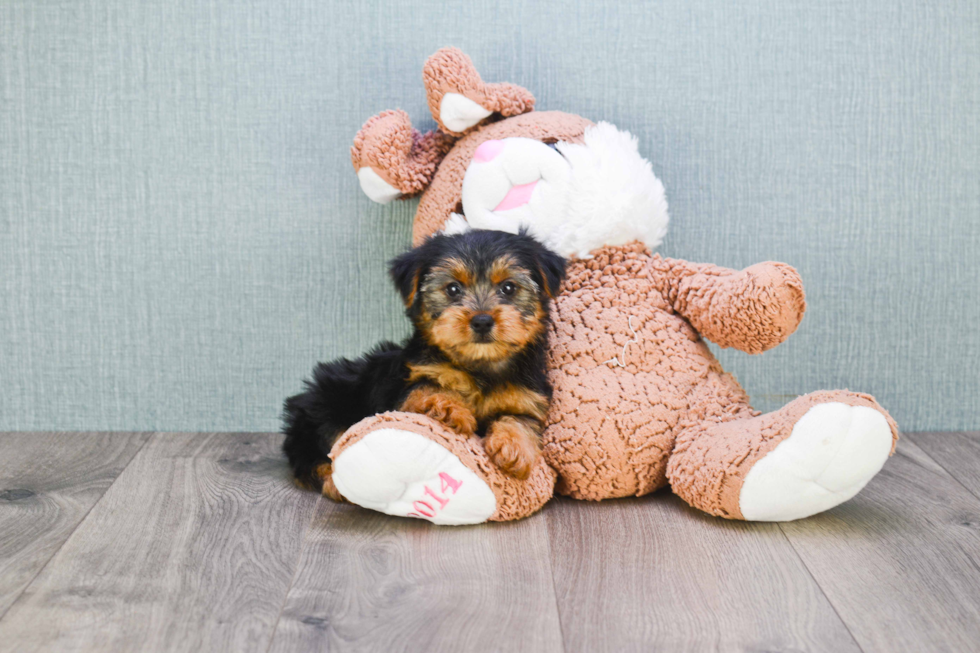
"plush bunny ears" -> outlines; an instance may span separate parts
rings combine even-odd
[[[456,48],[443,48],[428,58],[423,68],[423,76],[430,112],[443,132],[459,137],[495,113],[505,117],[523,114],[533,110],[535,99],[525,88],[509,83],[485,84],[468,56]]]
[[[423,78],[430,110],[440,129],[423,134],[413,128],[407,114],[400,110],[385,111],[368,120],[355,137],[351,152],[352,163],[357,173],[362,190],[374,201],[382,203],[419,194],[427,187],[439,163],[459,137],[497,116],[514,116],[534,110],[534,98],[528,91],[516,85],[507,83],[485,84],[467,55],[455,48],[444,48],[429,57],[423,68]]]

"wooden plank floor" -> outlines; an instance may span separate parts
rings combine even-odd
[[[0,433],[0,651],[499,651],[980,651],[980,433],[921,433],[904,436],[896,456],[856,499],[825,514],[789,524],[748,524],[714,519],[691,509],[669,493],[597,504],[556,499],[534,517],[517,523],[451,528],[389,517],[321,499],[291,486],[274,434]]]

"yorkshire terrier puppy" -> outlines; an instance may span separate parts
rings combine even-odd
[[[329,454],[335,441],[351,426],[367,416],[394,410],[425,414],[460,433],[482,435],[488,456],[502,471],[520,479],[527,478],[540,452],[540,436],[552,394],[545,372],[546,330],[550,303],[565,275],[565,260],[522,231],[516,235],[503,232],[475,230],[456,235],[438,235],[392,260],[388,272],[402,297],[415,332],[401,346],[384,341],[362,357],[317,364],[304,392],[285,400],[283,448],[298,483],[337,500],[341,498],[332,482]]]

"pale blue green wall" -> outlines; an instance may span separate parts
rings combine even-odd
[[[785,260],[802,271],[811,307],[799,331],[787,344],[758,358],[726,351],[722,358],[764,409],[819,387],[846,387],[874,392],[905,429],[980,429],[980,2],[767,1],[761,0],[628,3],[613,0],[542,3],[474,0],[383,3],[311,0],[3,0],[0,4],[0,429],[275,429],[279,403],[317,359],[356,353],[378,339],[406,333],[395,295],[385,282],[383,262],[408,243],[414,201],[380,208],[361,196],[346,151],[362,121],[382,109],[404,107],[422,128],[431,128],[419,75],[424,57],[445,44],[464,47],[488,80],[517,82],[534,91],[541,108],[567,110],[633,130],[667,188],[674,222],[663,253],[736,267],[767,259]]]

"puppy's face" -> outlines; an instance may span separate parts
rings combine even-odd
[[[523,267],[511,256],[505,254],[492,260],[467,260],[451,256],[435,262],[421,284],[422,306],[420,325],[431,343],[453,357],[465,360],[495,362],[508,357],[539,337],[544,326],[543,320],[545,313],[539,285],[533,280],[531,271]]]
[[[406,285],[399,284],[411,318],[428,342],[459,363],[495,364],[505,360],[542,337],[550,298],[555,293],[564,273],[564,261],[528,236],[486,231],[474,231],[452,236],[437,236],[392,262],[392,274],[399,283],[399,272],[408,274]]]

